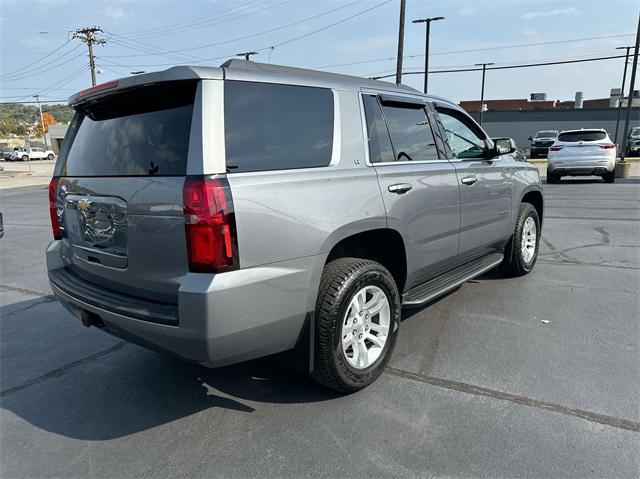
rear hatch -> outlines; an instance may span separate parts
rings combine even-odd
[[[71,124],[56,166],[55,176],[59,178],[56,201],[63,230],[62,255],[68,270],[81,279],[111,290],[155,301],[176,302],[181,279],[188,271],[183,210],[183,194],[194,100],[197,82],[190,80],[144,85],[99,97],[87,103],[76,105],[76,114]]]
[[[582,158],[587,159],[602,156],[606,156],[606,150],[601,147],[601,144],[606,144],[607,134],[599,130],[583,130],[585,131],[563,132],[559,136],[553,147],[562,147],[561,154],[561,158],[580,159]]]

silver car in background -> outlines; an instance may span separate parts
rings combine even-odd
[[[613,183],[615,179],[616,148],[605,129],[583,129],[562,131],[555,142],[549,149],[547,169],[547,183],[557,183],[564,176],[601,176],[606,183]]]

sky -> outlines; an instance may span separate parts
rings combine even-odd
[[[218,65],[238,52],[258,50],[254,60],[369,77],[394,73],[400,0],[155,0],[0,0],[0,102],[32,100],[31,95],[38,93],[44,101],[65,100],[74,92],[91,86],[86,46],[70,36],[79,27],[99,26],[107,43],[95,47],[99,83],[128,75],[135,71],[154,71],[185,64]],[[640,5],[636,0],[577,1],[529,0],[407,0],[404,71],[422,71],[424,63],[425,25],[410,23],[413,19],[442,16],[446,19],[431,24],[430,70],[472,68],[475,63],[492,62],[498,66],[615,55],[617,46],[634,45]],[[486,71],[485,99],[528,98],[531,92],[546,92],[549,100],[572,100],[576,91],[583,91],[585,99],[609,97],[610,89],[621,85],[624,58],[610,60],[530,68]],[[455,101],[480,99],[481,75],[480,71],[432,74],[429,78],[429,92]],[[422,90],[423,75],[404,75],[402,82]]]

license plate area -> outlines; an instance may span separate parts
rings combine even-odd
[[[128,263],[127,244],[128,244],[127,203],[119,197],[69,194],[65,198],[65,228],[67,237],[73,246],[74,257],[81,260],[95,264],[118,268],[126,268]]]

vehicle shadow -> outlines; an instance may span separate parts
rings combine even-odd
[[[210,411],[212,423],[229,416],[215,412],[221,409],[231,414],[252,414],[264,404],[294,403],[307,403],[332,400],[340,395],[316,384],[304,375],[282,367],[278,357],[269,357],[219,369],[211,369],[188,363],[123,342],[109,349],[78,360],[37,377],[25,377],[24,383],[10,387],[3,385],[0,394],[0,406],[36,427],[60,435],[80,440],[99,441],[123,437],[170,423],[203,411]],[[12,309],[31,314],[29,308],[36,300],[11,305]],[[11,436],[11,420],[4,420],[3,425],[5,439]],[[1,334],[3,350],[7,341],[12,340],[12,335]],[[29,337],[19,339],[24,344],[29,344]],[[96,329],[91,334],[104,334]],[[20,354],[29,355],[30,351],[26,350]],[[20,319],[14,315],[11,320]]]
[[[286,362],[287,356],[277,355],[218,369],[211,369],[185,362],[167,355],[150,351],[126,342],[117,342],[113,347],[97,350],[91,355],[50,370],[41,376],[24,378],[24,382],[16,386],[5,386],[2,382],[2,366],[0,362],[0,406],[38,428],[70,438],[91,441],[115,439],[158,427],[204,411],[209,412],[207,418],[214,423],[232,415],[253,413],[273,404],[296,404],[331,401],[343,396],[315,383],[304,374],[293,369]],[[11,320],[20,320],[19,315],[43,314],[42,299],[13,304],[1,309],[12,312]],[[406,321],[426,309],[435,305],[457,291],[459,287],[419,307],[402,309],[402,321]],[[41,340],[48,332],[40,328],[36,331],[25,329],[20,340],[24,344]],[[0,331],[0,346],[3,350],[16,336]],[[18,355],[30,355],[31,351],[19,349]],[[106,334],[92,327],[89,334]],[[494,277],[485,273],[481,278],[489,279]],[[84,336],[70,336],[75,341]],[[73,328],[84,328],[72,322]],[[43,361],[53,361],[45,355]],[[5,420],[4,427],[10,426]]]

